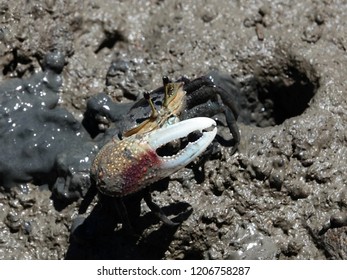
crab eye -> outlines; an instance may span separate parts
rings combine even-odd
[[[163,76],[162,79],[164,87],[169,83],[170,83],[170,78],[169,80],[168,76]]]

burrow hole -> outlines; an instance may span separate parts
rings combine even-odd
[[[241,95],[238,100],[240,111],[239,121],[249,125],[254,125],[260,127],[267,127],[282,124],[285,120],[302,114],[308,107],[312,98],[313,98],[319,87],[319,78],[313,66],[303,59],[287,54],[282,56],[276,55],[270,61],[262,61],[261,66],[257,65],[254,69],[254,75],[248,77],[241,82]]]

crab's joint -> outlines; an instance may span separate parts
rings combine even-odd
[[[144,97],[148,102],[151,108],[151,112],[150,119],[153,120],[157,118],[158,116],[158,112],[155,107],[153,101],[150,96],[150,93],[148,92],[144,92]]]

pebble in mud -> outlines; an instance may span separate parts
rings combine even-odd
[[[300,251],[303,248],[304,244],[302,241],[294,239],[289,242],[287,247],[284,251],[284,253],[285,255],[290,257],[292,256],[296,256]]]
[[[6,224],[12,232],[15,232],[19,230],[21,226],[22,222],[22,221],[19,214],[16,212],[11,210],[7,215],[6,218],[5,222]]]
[[[292,199],[302,199],[306,198],[310,195],[312,191],[310,186],[306,183],[304,182],[303,178],[301,178],[294,180],[290,181],[286,181],[284,185],[285,188],[288,192]]]
[[[343,212],[344,213],[338,212],[340,213],[335,213],[331,215],[330,220],[325,223],[319,232],[320,235],[322,235],[326,233],[329,229],[334,228],[338,228],[347,226],[347,213]]]
[[[278,190],[281,190],[282,184],[283,186],[284,176],[284,172],[281,170],[275,170],[277,171],[272,171],[269,177],[269,181],[270,187],[272,187]]]
[[[229,254],[228,259],[244,259],[253,260],[257,259],[268,260],[274,259],[278,252],[278,249],[275,243],[270,238],[266,236],[261,234],[256,228],[254,224],[250,224],[248,225],[244,225],[236,231],[236,235],[234,239],[230,241],[231,251]]]
[[[340,227],[347,226],[347,213],[335,213],[337,214],[333,214],[330,218],[330,221],[331,227]]]

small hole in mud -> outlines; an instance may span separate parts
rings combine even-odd
[[[254,76],[245,79],[240,83],[242,84],[241,95],[239,99],[240,113],[239,121],[243,123],[260,127],[267,127],[282,124],[285,120],[302,114],[309,105],[319,86],[319,78],[314,68],[309,63],[302,59],[298,59],[287,54],[282,57],[278,56],[259,67],[255,69]]]
[[[114,48],[115,44],[120,41],[126,41],[125,37],[124,36],[120,31],[116,30],[112,32],[109,32],[105,31],[105,37],[98,47],[94,52],[96,54],[98,54],[102,49],[106,48],[110,49]]]

